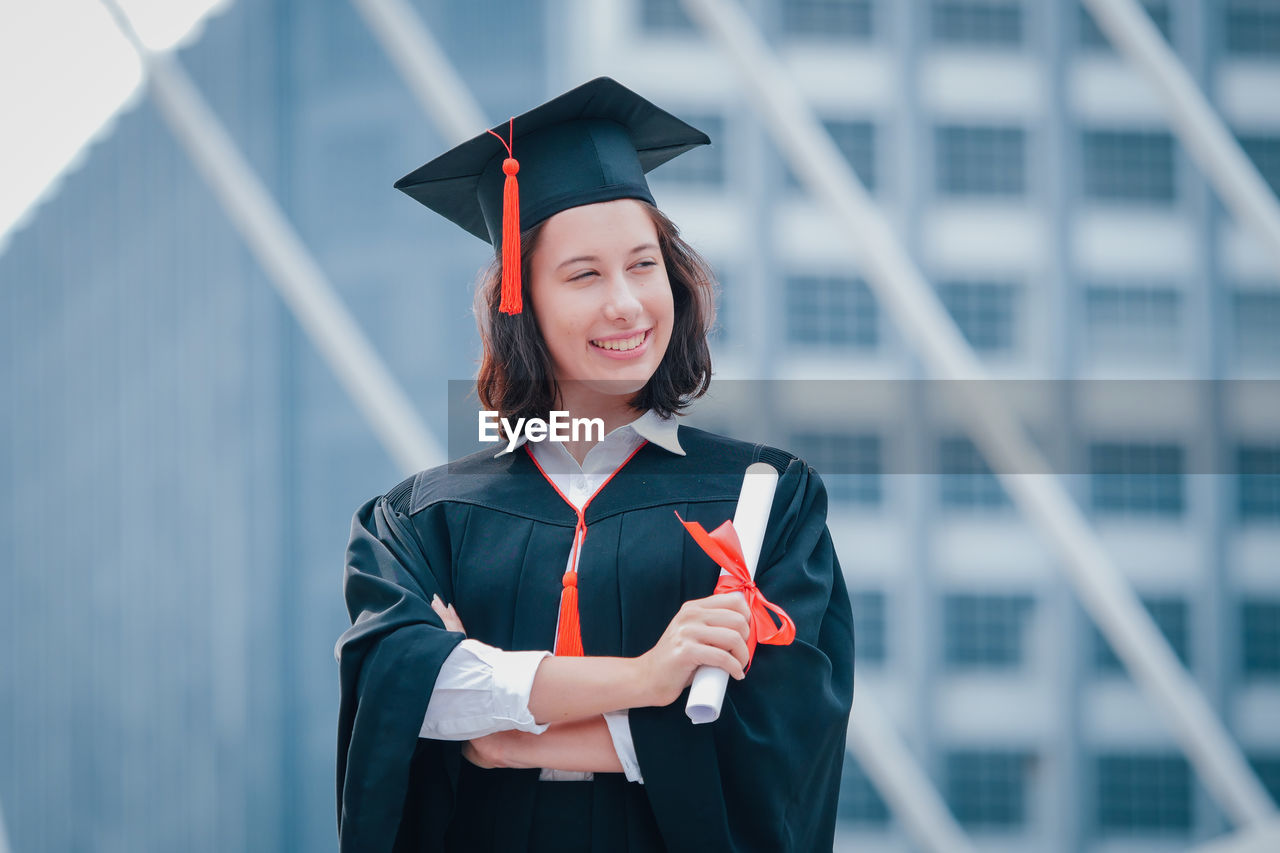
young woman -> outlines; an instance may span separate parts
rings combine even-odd
[[[826,495],[817,472],[790,453],[678,425],[677,412],[706,390],[712,370],[706,336],[714,315],[711,271],[653,203],[643,174],[707,138],[608,78],[598,78],[463,144],[401,180],[397,186],[500,249],[476,292],[484,356],[477,382],[481,403],[511,420],[559,411],[604,421],[604,440],[523,442],[511,454],[491,449],[415,475],[360,507],[354,517],[343,590],[353,625],[338,642],[342,692],[338,762],[339,831],[343,850],[601,851],[830,850],[853,686],[853,633],[848,595],[826,524]],[[733,515],[745,467],[762,459],[776,466],[780,476],[755,580],[759,593],[789,614],[796,633],[789,645],[755,645],[773,626],[737,592],[715,593],[720,569],[686,533],[681,518],[712,530]],[[702,665],[719,666],[731,675],[719,720],[694,726],[683,711],[693,673]]]

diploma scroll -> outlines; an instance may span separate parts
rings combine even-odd
[[[778,479],[778,471],[768,463],[758,462],[749,466],[746,470],[732,524],[737,534],[748,571],[754,579]],[[685,713],[694,724],[714,722],[719,717],[729,677],[728,673],[719,667],[703,665],[694,674]]]

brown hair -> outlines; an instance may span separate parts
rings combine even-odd
[[[501,258],[498,254],[478,277],[473,306],[482,343],[482,360],[475,384],[482,406],[512,420],[519,417],[547,417],[554,405],[558,388],[547,346],[533,314],[529,288],[529,271],[545,220],[521,233],[522,295],[524,310],[517,315],[500,314]],[[707,261],[680,236],[677,226],[658,208],[639,199],[654,224],[673,295],[674,322],[670,341],[661,363],[645,385],[628,403],[640,412],[651,408],[664,418],[673,415],[707,392],[711,377],[711,362],[707,336],[715,319],[716,276]]]

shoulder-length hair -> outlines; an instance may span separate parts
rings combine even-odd
[[[477,279],[473,306],[482,343],[482,358],[476,381],[481,406],[509,419],[535,417],[546,418],[554,406],[558,389],[548,349],[532,310],[528,275],[545,220],[521,233],[522,298],[524,310],[515,316],[499,313],[502,265],[499,253]],[[703,257],[680,237],[677,226],[655,206],[638,199],[654,223],[673,296],[674,322],[670,342],[662,360],[652,377],[628,402],[640,412],[651,408],[665,418],[673,415],[707,392],[711,377],[711,360],[707,336],[715,320],[715,295],[718,285],[713,270]]]

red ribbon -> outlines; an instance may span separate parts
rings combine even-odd
[[[748,663],[744,670],[749,668],[757,643],[773,645],[788,645],[795,639],[795,625],[785,611],[767,600],[752,579],[742,552],[740,541],[731,520],[727,520],[710,533],[706,532],[699,522],[685,522],[676,512],[677,518],[706,554],[728,573],[720,576],[713,594],[741,591],[746,598],[751,614],[749,635],[747,640]],[[776,627],[770,613],[777,614],[781,625]]]

